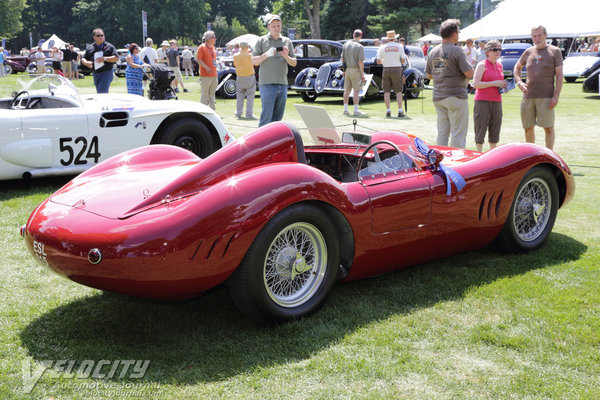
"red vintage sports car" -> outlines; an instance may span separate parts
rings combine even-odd
[[[574,192],[574,177],[565,162],[551,151],[533,144],[507,144],[484,153],[445,147],[430,147],[414,136],[396,132],[378,132],[371,135],[345,135],[353,142],[305,146],[299,133],[293,126],[279,122],[262,127],[203,159],[182,148],[160,145],[148,146],[120,154],[82,173],[39,205],[21,230],[30,251],[42,264],[73,281],[95,288],[131,295],[158,298],[190,298],[226,282],[234,303],[247,316],[258,321],[282,321],[304,316],[318,310],[338,280],[348,281],[380,274],[419,263],[486,246],[495,241],[510,251],[531,251],[544,244],[553,227],[558,209],[568,203]]]

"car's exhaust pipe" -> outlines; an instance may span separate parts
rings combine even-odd
[[[79,174],[93,166],[93,165],[72,166],[56,168],[48,168],[34,169],[27,171],[22,174],[23,179],[29,179],[34,178],[55,176],[64,175],[75,175]]]

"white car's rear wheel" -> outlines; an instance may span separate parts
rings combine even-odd
[[[157,143],[164,144],[169,144],[184,148],[192,152],[202,158],[206,158],[216,150],[212,136],[207,127],[201,122],[195,119],[189,118],[185,118],[172,121],[161,135]]]

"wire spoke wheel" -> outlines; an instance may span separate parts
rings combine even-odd
[[[297,307],[311,298],[321,285],[327,268],[327,249],[324,237],[316,227],[306,222],[300,222],[288,226],[279,233],[270,244],[264,264],[264,283],[270,298],[281,307]]]
[[[552,201],[550,189],[547,183],[542,179],[538,178],[534,178],[521,188],[517,196],[516,204],[513,223],[514,223],[515,231],[520,239],[524,241],[530,241],[534,240],[541,235],[550,219],[550,213],[552,206]]]

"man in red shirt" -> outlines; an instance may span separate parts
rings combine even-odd
[[[215,108],[215,96],[217,85],[217,59],[216,50],[214,46],[216,42],[216,37],[214,31],[206,31],[203,36],[204,43],[198,49],[196,56],[197,62],[198,60],[201,85],[201,97],[200,102],[209,106],[214,110]]]

